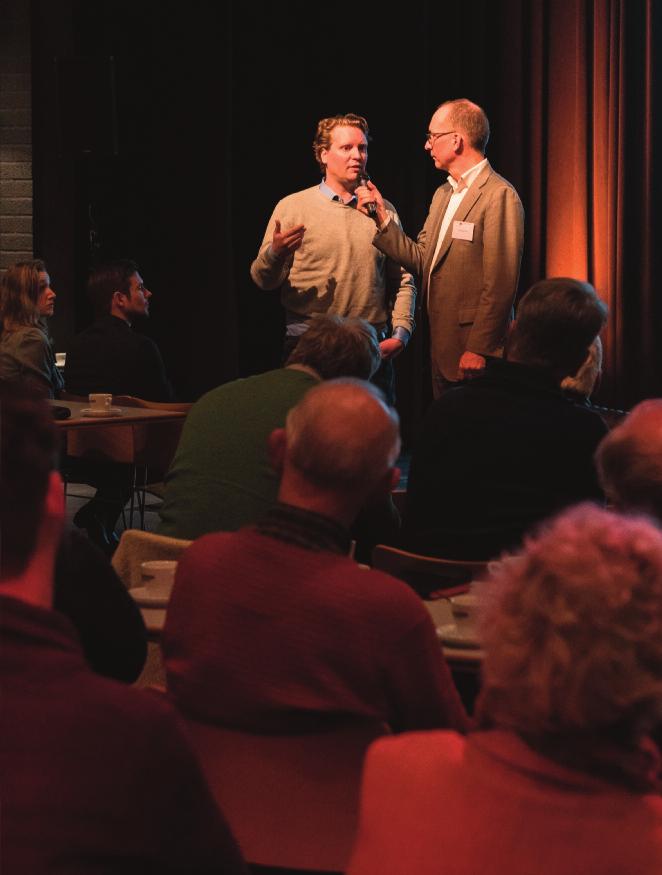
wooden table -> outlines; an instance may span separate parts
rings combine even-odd
[[[63,451],[68,458],[66,466],[71,469],[69,476],[74,480],[79,477],[88,482],[84,466],[112,463],[133,466],[133,489],[131,495],[130,525],[133,525],[134,500],[137,496],[142,528],[144,524],[144,496],[147,483],[161,481],[169,467],[177,448],[182,427],[188,411],[123,405],[117,405],[120,415],[95,417],[82,415],[82,410],[90,406],[88,402],[56,400],[50,404],[68,408],[71,413],[70,419],[54,420],[63,437]]]
[[[187,412],[176,410],[168,410],[137,407],[121,406],[122,415],[112,416],[94,417],[82,415],[82,409],[91,407],[88,402],[83,402],[57,400],[49,402],[52,406],[67,407],[71,412],[71,417],[67,419],[55,420],[57,427],[66,430],[93,428],[108,428],[113,426],[139,424],[148,424],[185,419]]]

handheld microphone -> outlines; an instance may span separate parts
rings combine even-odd
[[[375,217],[377,208],[375,202],[365,204],[368,216],[374,219]],[[366,185],[370,178],[367,173],[363,172],[360,176],[360,180],[361,184]]]

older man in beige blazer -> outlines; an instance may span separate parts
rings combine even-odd
[[[390,221],[379,192],[371,182],[357,189],[359,208],[369,215],[369,203],[375,205],[372,215],[379,227],[372,244],[392,259],[419,276],[429,320],[433,389],[437,397],[447,385],[480,372],[485,366],[485,356],[501,356],[516,292],[522,252],[524,215],[521,202],[513,186],[493,170],[484,154],[489,135],[489,123],[483,110],[466,99],[444,102],[433,114],[425,145],[438,169],[449,172],[448,179],[434,194],[427,220],[416,241],[409,238],[396,223]]]

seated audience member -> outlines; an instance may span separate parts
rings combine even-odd
[[[595,458],[599,478],[608,501],[620,510],[641,512],[649,514],[662,522],[662,399],[649,399],[638,404],[621,423],[608,434],[598,447]]]
[[[171,401],[172,393],[158,347],[151,339],[132,330],[134,320],[148,317],[152,293],[145,287],[137,265],[129,260],[120,260],[100,266],[90,275],[88,292],[97,312],[97,320],[73,339],[67,352],[65,370],[67,392],[85,397],[92,393],[109,393],[115,395],[131,395],[153,401]],[[129,465],[69,459],[67,463],[69,479],[82,481],[98,488],[94,498],[82,507],[74,517],[74,524],[86,530],[89,538],[108,554],[112,553],[118,542],[115,527],[123,508],[131,495],[133,468]]]
[[[607,428],[598,414],[566,397],[560,387],[562,379],[578,370],[605,321],[606,309],[590,284],[560,277],[537,282],[521,300],[508,340],[505,360],[489,359],[485,373],[447,392],[430,407],[412,457],[402,535],[404,546],[416,552],[454,559],[487,560],[520,543],[523,534],[534,524],[567,506],[585,499],[603,499],[593,466],[593,454]]]
[[[274,465],[283,469],[277,503],[257,524],[239,531],[206,535],[195,542],[181,557],[163,636],[163,651],[169,690],[180,710],[193,719],[242,730],[269,733],[320,731],[350,720],[381,719],[395,730],[447,726],[463,731],[467,722],[425,606],[407,585],[380,572],[362,569],[348,557],[349,526],[368,496],[388,493],[399,472],[393,467],[400,448],[397,414],[385,405],[378,389],[363,381],[337,380],[312,388],[288,414],[285,429],[276,429],[268,440]]]
[[[44,319],[53,314],[55,294],[50,285],[50,279],[43,261],[36,261],[19,263],[10,267],[0,280],[0,380],[10,383],[19,383],[47,398],[56,398],[64,386],[62,377],[56,366],[54,353],[47,332]]]
[[[2,785],[2,872],[89,875],[114,872],[244,873],[234,841],[217,811],[184,732],[171,708],[155,696],[97,676],[86,667],[74,629],[65,617],[52,610],[53,569],[64,517],[64,497],[60,476],[52,470],[57,440],[50,413],[43,403],[15,395],[0,389],[0,626],[2,710],[2,742],[0,746]]]
[[[484,649],[483,688],[478,704],[479,730],[465,739],[452,732],[415,733],[376,742],[368,751],[364,773],[359,833],[347,875],[470,875],[558,875],[562,873],[657,875],[662,871],[662,799],[660,795],[660,756],[649,736],[662,715],[662,534],[646,520],[618,516],[588,504],[566,512],[533,539],[527,539],[523,552],[500,563],[490,582],[481,630]]]
[[[279,477],[270,464],[267,452],[267,439],[272,430],[283,425],[288,411],[319,381],[346,376],[369,380],[381,362],[379,343],[374,328],[362,319],[341,319],[337,316],[318,316],[302,336],[284,368],[223,384],[204,395],[191,409],[185,422],[177,452],[165,480],[166,485],[158,533],[190,540],[212,531],[232,531],[255,521],[276,502]],[[356,541],[377,543],[382,537],[395,536],[397,532],[397,514],[392,505],[384,500],[362,515],[353,533]]]
[[[130,395],[157,402],[172,401],[172,392],[160,352],[153,340],[132,330],[134,322],[148,317],[152,293],[145,286],[138,267],[133,261],[122,259],[102,265],[92,272],[88,282],[88,292],[96,312],[96,321],[73,339],[67,352],[65,368],[65,381],[68,393],[85,397],[92,393],[109,393],[115,395]]]

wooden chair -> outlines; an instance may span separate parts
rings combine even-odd
[[[122,534],[119,545],[112,558],[112,564],[118,575],[129,589],[142,585],[141,562],[160,559],[167,560],[178,560],[182,553],[193,541],[174,538],[134,529],[127,529]]]
[[[388,731],[382,723],[368,722],[324,733],[291,736],[254,734],[230,730],[189,720],[187,724],[190,737],[213,793],[237,840],[248,863],[292,869],[310,869],[322,871],[345,871],[357,829],[360,783],[364,754],[371,741]]]
[[[406,582],[423,598],[447,597],[468,591],[471,581],[485,573],[488,562],[449,560],[412,553],[385,545],[377,545],[372,552],[372,567],[390,574]]]

